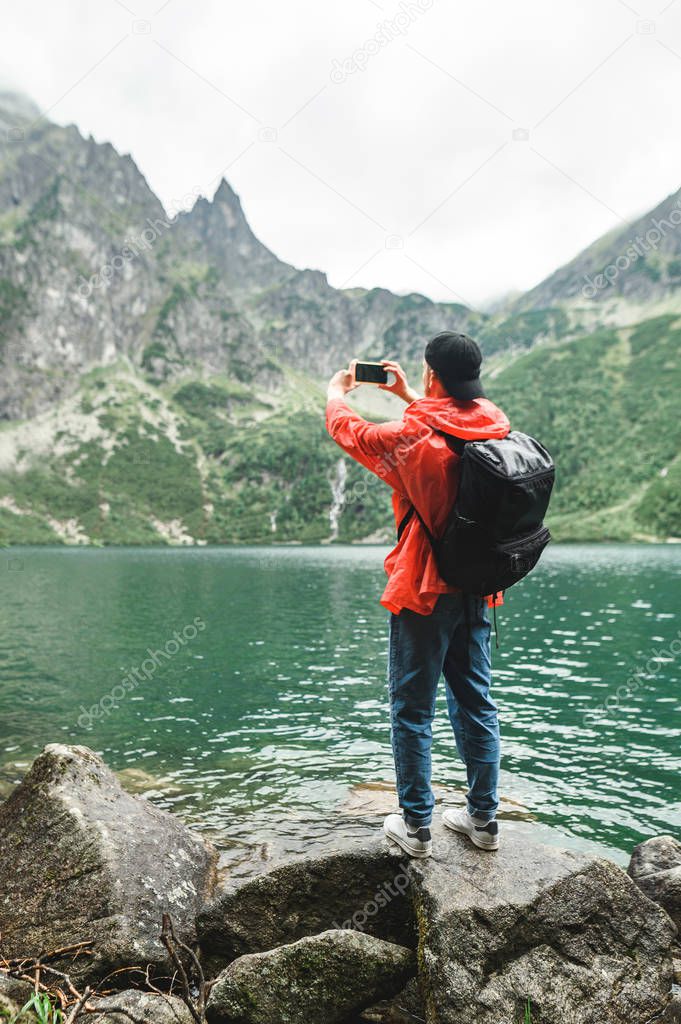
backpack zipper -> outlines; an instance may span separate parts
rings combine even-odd
[[[467,452],[469,453],[469,457],[480,463],[491,473],[508,480],[508,474],[497,469],[493,466],[483,457],[475,456],[475,450],[467,447]],[[527,475],[517,478],[523,481],[534,479],[538,479],[544,476],[555,475],[555,467],[550,467],[552,468],[539,470]]]

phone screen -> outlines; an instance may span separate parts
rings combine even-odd
[[[388,373],[380,363],[372,362],[357,362],[355,368],[355,380],[360,383],[384,384],[388,383]]]

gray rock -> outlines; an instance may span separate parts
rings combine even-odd
[[[649,900],[617,865],[597,857],[541,845],[529,838],[527,828],[506,827],[499,854],[484,854],[465,838],[434,826],[435,855],[431,860],[407,862],[389,845],[370,839],[360,847],[286,864],[217,896],[198,917],[201,946],[218,960],[267,949],[352,919],[366,932],[412,947],[414,926],[418,933],[419,978],[427,1021],[448,1024],[517,1024],[529,998],[539,1021],[564,1024],[643,1024],[663,1009],[672,984],[671,949],[675,928],[667,914]],[[386,891],[385,880],[399,880],[399,891],[382,907],[374,894]]]
[[[249,1024],[338,1024],[371,1003],[393,995],[402,989],[406,981],[416,971],[416,958],[413,951],[356,931],[335,929],[266,952],[246,955],[236,960],[220,975],[211,991],[207,1006],[209,1024],[226,1024],[232,1022]]]
[[[0,970],[0,1022],[8,1020],[15,1024],[36,1024],[37,1019],[33,1009],[22,1011],[34,994],[34,985],[29,982],[9,977]]]
[[[13,1019],[29,999],[33,991],[33,987],[30,983],[8,977],[4,972],[0,971],[0,1020]]]
[[[663,907],[673,919],[677,927],[681,930],[681,843],[669,835],[662,835],[648,840],[637,846],[633,852],[628,870],[629,875],[649,898]]]
[[[388,941],[414,948],[415,934],[410,900],[408,896],[408,859],[385,844],[383,840],[372,838],[365,846],[290,862],[246,882],[230,886],[201,911],[197,919],[197,930],[202,952],[207,955],[208,975],[242,954],[262,951],[323,931],[340,927],[354,927]]]
[[[80,941],[93,940],[95,954],[68,962],[68,971],[76,981],[97,979],[116,968],[131,966],[166,967],[166,953],[159,939],[162,912],[171,914],[177,935],[186,942],[194,942],[194,918],[197,908],[211,892],[215,871],[216,852],[204,840],[187,829],[179,819],[153,806],[150,802],[127,794],[109,768],[88,748],[51,745],[36,759],[27,776],[0,808],[0,921],[4,955],[33,955]]]
[[[25,1004],[31,996],[34,990],[34,986],[29,982],[10,977],[0,969],[0,1008],[6,1003],[10,1002],[16,1005],[17,1009]],[[3,1015],[0,1010],[0,1017]]]
[[[106,1021],[112,1024],[131,1024],[130,1018],[121,1013],[115,1013],[113,1008],[120,1008],[127,1011],[135,1020],[147,1024],[193,1024],[193,1018],[187,1006],[177,997],[130,989],[103,998],[91,1000],[91,1005],[102,1011],[88,1016],[95,1024],[102,1024]]]
[[[7,1018],[11,1020],[16,1016],[20,1008],[18,1004],[16,1003],[3,993],[1,985],[0,988],[0,1020],[4,1020]]]
[[[412,863],[410,871],[419,935],[419,965],[428,1021],[449,1024],[513,1024],[522,1018],[528,998],[538,1021],[563,1024],[642,1024],[662,1009],[671,987],[671,947],[675,930],[667,914],[644,897],[621,869],[609,861],[530,843],[524,835],[506,833],[499,854],[481,854],[463,836],[438,834],[434,860]]]

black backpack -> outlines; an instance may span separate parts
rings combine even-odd
[[[413,505],[398,527],[398,540],[414,512],[419,519],[432,546],[440,575],[447,583],[475,596],[484,596],[508,589],[524,577],[534,568],[551,537],[543,522],[555,478],[555,466],[548,452],[538,441],[518,431],[511,431],[505,438],[467,441],[436,431],[445,437],[450,448],[461,456],[459,487],[456,500],[441,536],[434,537]]]

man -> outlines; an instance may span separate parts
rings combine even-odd
[[[401,814],[390,814],[383,823],[386,835],[412,857],[428,857],[432,851],[430,828],[434,803],[431,781],[432,724],[440,675],[444,674],[449,715],[459,754],[467,768],[468,792],[466,810],[445,810],[442,823],[467,836],[482,850],[497,850],[499,841],[496,817],[500,751],[497,709],[489,691],[491,679],[490,624],[487,607],[500,602],[500,594],[484,599],[462,594],[440,578],[431,546],[413,506],[436,537],[443,528],[456,496],[460,458],[448,436],[465,440],[505,437],[511,427],[504,413],[485,397],[479,378],[482,357],[478,345],[468,336],[448,332],[437,335],[426,345],[423,374],[424,399],[413,392],[399,363],[385,359],[382,364],[395,378],[393,383],[380,386],[408,403],[401,421],[376,424],[364,420],[345,403],[345,395],[356,387],[353,364],[335,374],[328,385],[327,430],[340,447],[390,486],[399,540],[384,562],[389,579],[380,603],[390,611],[389,678],[392,744]]]

